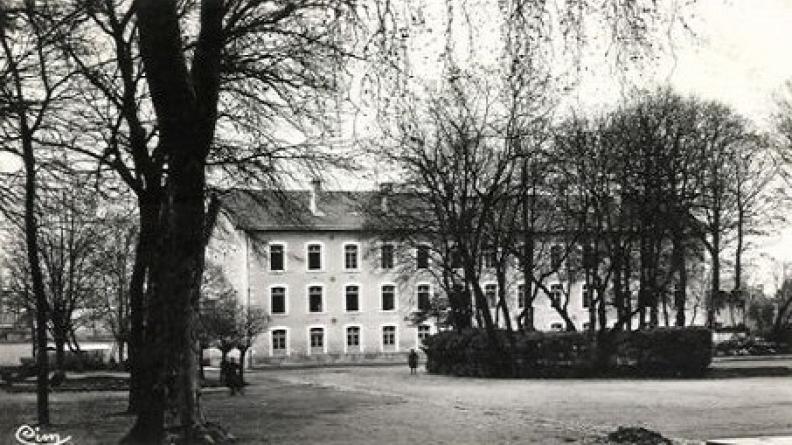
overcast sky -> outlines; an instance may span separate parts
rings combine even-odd
[[[690,92],[709,98],[722,100],[763,126],[767,125],[768,118],[773,109],[773,95],[778,93],[785,81],[792,78],[792,17],[792,0],[699,0],[698,10],[701,39],[694,45],[687,45],[679,49],[676,66],[670,72],[670,82],[681,91]],[[792,261],[792,229],[785,227],[780,237],[768,239],[762,251],[779,259]]]
[[[709,98],[718,99],[733,105],[736,109],[761,123],[766,119],[772,106],[772,96],[786,80],[792,79],[792,23],[792,0],[699,0],[696,10],[697,16],[694,26],[699,38],[678,48],[676,63],[668,62],[666,69],[672,84],[682,91],[694,93]]]
[[[661,59],[647,84],[668,82],[679,91],[725,102],[763,128],[770,129],[769,118],[774,109],[774,96],[780,92],[785,81],[792,79],[792,15],[792,0],[698,0],[692,25],[696,34],[694,39],[677,39],[673,58],[670,54]],[[792,227],[778,227],[780,234],[760,241],[761,248],[752,253],[756,257],[771,257],[783,261],[792,261]],[[584,83],[578,95],[583,102],[595,100],[606,104],[618,101],[618,86],[603,73]],[[752,273],[764,277],[765,287],[770,286],[770,262],[765,260],[755,260],[759,270]]]
[[[766,126],[773,104],[772,96],[779,91],[785,81],[792,77],[792,0],[698,0],[692,25],[698,37],[676,41],[673,58],[670,54],[658,61],[656,72],[651,75],[656,82],[668,81],[680,91],[726,102],[762,126]],[[599,100],[605,104],[618,101],[618,88],[605,71],[597,73],[586,81],[577,94],[581,101]],[[775,256],[792,260],[792,230],[786,230],[783,239],[770,240],[765,250]],[[16,168],[19,163],[0,153],[0,171]]]

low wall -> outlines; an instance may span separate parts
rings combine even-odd
[[[24,357],[33,357],[31,341],[25,342],[0,342],[0,366],[16,366],[21,364],[20,359]],[[117,352],[112,341],[84,341],[79,344],[81,349],[87,351],[102,351],[103,358],[106,362]],[[54,350],[49,352],[54,361]]]
[[[397,352],[393,353],[373,353],[351,354],[335,354],[301,355],[293,354],[288,356],[278,357],[268,357],[258,358],[254,357],[253,362],[253,366],[271,367],[296,365],[301,366],[321,365],[370,364],[398,364],[402,363],[406,366],[408,352]]]
[[[15,366],[20,365],[20,358],[25,357],[32,357],[32,346],[30,342],[0,342],[0,366]]]

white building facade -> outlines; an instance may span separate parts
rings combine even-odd
[[[252,349],[251,363],[273,363],[307,361],[350,362],[392,358],[401,360],[403,354],[419,347],[423,338],[437,331],[437,323],[432,317],[416,322],[414,315],[442,291],[429,254],[417,249],[382,240],[367,234],[361,205],[375,203],[377,193],[322,191],[317,183],[312,190],[292,192],[232,191],[226,197],[209,247],[208,260],[219,265],[245,305],[263,308],[269,317],[266,331],[258,337]],[[589,315],[582,283],[547,283],[550,289],[561,287],[569,294],[568,313],[578,329],[586,328]],[[540,330],[563,330],[564,322],[541,291],[535,302],[535,327]],[[516,318],[520,310],[521,281],[514,279],[507,290],[512,317]],[[481,283],[484,291],[494,297],[497,293],[497,282],[485,276]]]

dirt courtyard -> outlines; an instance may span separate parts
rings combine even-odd
[[[411,377],[406,366],[254,371],[247,374],[249,385],[244,396],[231,397],[221,388],[205,390],[203,398],[208,418],[227,426],[243,444],[325,443],[346,444],[391,443],[419,444],[450,443],[458,444],[491,443],[587,444],[620,425],[642,425],[670,437],[701,440],[709,438],[792,433],[792,377],[769,377],[686,380],[493,380],[433,376],[422,373]],[[72,437],[70,444],[115,444],[133,419],[120,413],[126,405],[124,392],[56,393],[51,394],[54,426],[49,430]],[[35,419],[35,394],[12,394],[0,391],[0,442],[13,444],[16,428]]]
[[[581,432],[612,431],[619,426],[643,426],[660,432],[667,437],[702,440],[720,437],[738,437],[762,435],[792,435],[792,377],[770,377],[655,380],[650,379],[554,380],[503,380],[460,378],[422,374],[412,376],[403,368],[346,368],[334,370],[296,370],[279,373],[279,379],[295,383],[306,383],[327,386],[338,390],[395,396],[428,410],[451,412],[462,410],[498,420],[490,426],[519,432],[529,430],[532,425],[554,425]]]

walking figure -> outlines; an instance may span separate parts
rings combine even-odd
[[[416,374],[417,374],[417,367],[418,355],[414,349],[411,349],[409,354],[408,357],[408,364],[410,368],[410,371],[411,375]]]

